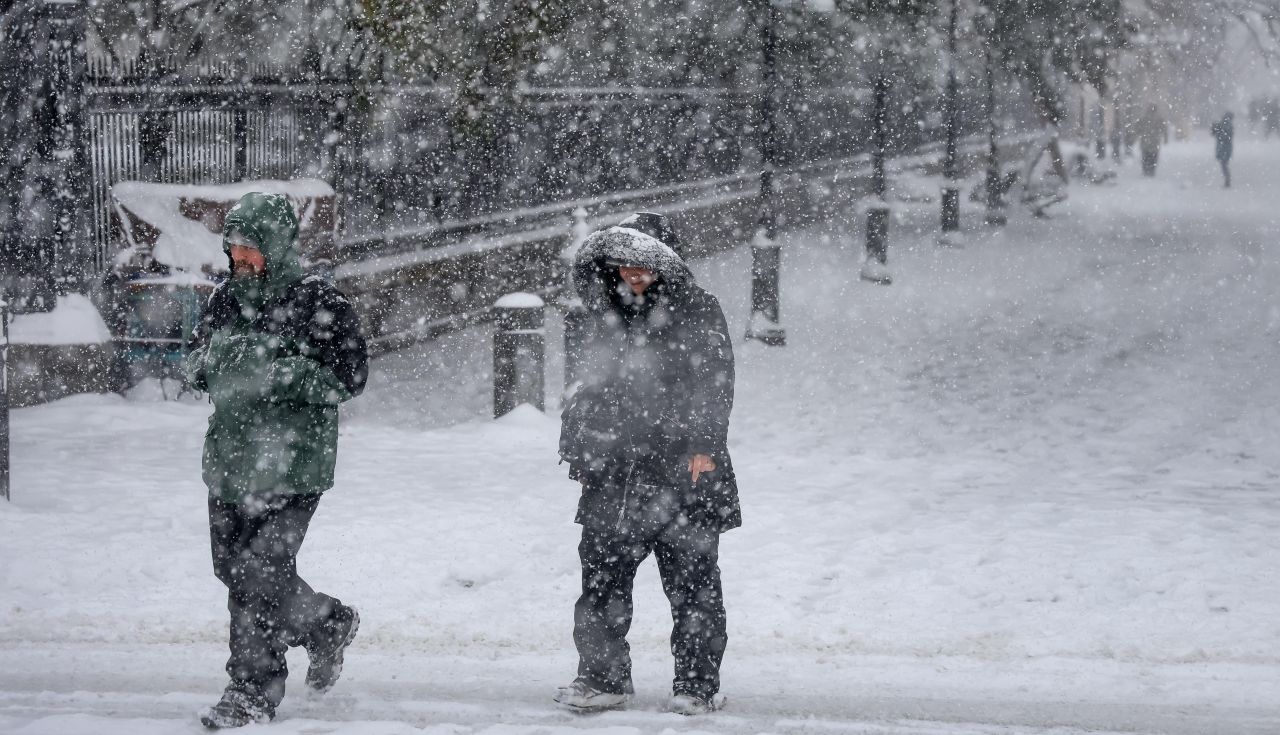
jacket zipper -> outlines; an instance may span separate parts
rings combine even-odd
[[[636,462],[631,458],[628,462],[628,470],[624,484],[624,491],[615,530],[621,533],[629,498],[629,492]],[[625,368],[629,364],[628,360],[633,346],[633,337],[629,323],[627,329],[627,335],[622,364]],[[635,449],[632,436],[628,434],[627,439],[629,452],[628,457],[635,457]]]

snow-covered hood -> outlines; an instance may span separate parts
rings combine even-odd
[[[592,310],[602,310],[609,304],[609,291],[617,286],[616,268],[620,265],[642,267],[654,272],[669,293],[677,293],[694,283],[694,278],[683,258],[671,248],[656,238],[628,227],[616,226],[593,233],[583,242],[574,260],[573,271],[574,286],[586,307]]]

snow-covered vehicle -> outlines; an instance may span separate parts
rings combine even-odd
[[[204,301],[229,270],[221,242],[222,225],[228,211],[243,194],[254,191],[285,194],[293,204],[300,221],[300,246],[306,260],[314,266],[330,262],[337,221],[334,190],[324,181],[303,179],[290,181],[259,180],[223,185],[180,185],[125,181],[112,186],[111,229],[120,247],[112,265],[102,279],[96,301],[118,347],[130,385],[145,377],[176,378],[180,373],[180,362]]]

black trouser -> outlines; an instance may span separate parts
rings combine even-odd
[[[1219,160],[1224,178],[1224,186],[1230,189],[1231,183],[1231,175],[1229,165],[1229,159],[1220,158]]]
[[[209,498],[209,514],[213,565],[217,578],[227,586],[230,617],[230,655],[226,668],[234,686],[243,687],[266,698],[274,707],[283,699],[287,674],[285,655],[288,647],[304,643],[307,634],[326,621],[339,604],[336,599],[314,591],[296,572],[296,557],[320,498],[319,494],[283,496],[267,502],[236,504]]]
[[[639,566],[651,552],[655,555],[664,588],[672,609],[673,627],[670,642],[675,661],[674,692],[694,694],[708,698],[719,690],[719,671],[727,641],[726,620],[718,562],[718,531],[681,524],[684,517],[656,527],[642,523],[629,526],[627,530],[605,529],[584,525],[579,551],[582,568],[582,594],[575,607],[574,639],[580,658],[577,675],[598,691],[631,692],[631,659],[626,638],[633,616],[633,582]]]

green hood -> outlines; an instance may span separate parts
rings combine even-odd
[[[237,230],[259,245],[266,262],[266,290],[270,296],[281,296],[289,287],[303,278],[303,272],[296,244],[299,231],[299,222],[292,206],[284,195],[253,192],[244,195],[229,211],[225,219],[223,231],[223,249],[230,260],[229,233]]]

